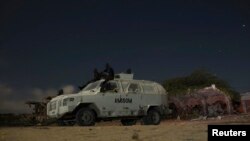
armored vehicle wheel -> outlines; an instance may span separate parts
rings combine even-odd
[[[83,108],[79,110],[76,115],[76,121],[79,126],[91,126],[95,125],[95,121],[96,117],[95,113],[90,109],[88,108]]]
[[[135,125],[137,121],[135,120],[137,119],[122,119],[121,122],[123,126],[130,126]]]
[[[157,110],[153,109],[149,111],[147,115],[148,116],[143,117],[142,120],[142,124],[145,125],[159,125],[161,121],[161,117],[159,112]]]

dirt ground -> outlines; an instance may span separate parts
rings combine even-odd
[[[191,120],[187,121],[177,120],[168,120],[161,122],[161,124],[157,126],[144,126],[139,124],[132,126],[121,126],[119,122],[98,123],[95,127],[83,127],[75,126],[69,127],[47,126],[18,127],[0,127],[0,141],[134,141],[132,140],[139,141],[207,141],[207,124],[250,124],[250,115],[232,115],[230,116],[224,116],[215,118]]]

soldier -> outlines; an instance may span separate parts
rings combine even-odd
[[[105,70],[101,73],[101,77],[106,80],[103,82],[102,81],[101,88],[102,86],[101,90],[105,90],[102,88],[106,87],[108,86],[106,86],[108,81],[111,80],[115,79],[114,78],[114,71],[112,67],[109,67],[111,66],[107,63],[106,62],[106,66]]]
[[[63,89],[60,89],[58,92],[57,96],[58,94],[58,96],[63,94],[64,93]]]
[[[130,68],[126,70],[127,75],[128,74],[131,74],[132,72]]]
[[[105,81],[112,80],[114,79],[114,71],[112,67],[107,63],[106,66],[105,70],[102,72],[102,74],[105,79]]]

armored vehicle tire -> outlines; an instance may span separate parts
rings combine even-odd
[[[142,120],[142,124],[145,125],[159,125],[161,121],[161,116],[159,112],[157,110],[153,109],[149,111],[148,112],[147,116],[143,117]]]
[[[121,122],[123,126],[131,126],[136,124],[137,120],[135,119],[122,119]]]
[[[83,108],[79,110],[76,115],[76,121],[79,126],[94,126],[95,124],[96,115],[95,115],[94,111],[88,108]]]

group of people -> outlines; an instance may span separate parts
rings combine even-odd
[[[83,85],[78,87],[81,91],[84,88],[90,83],[103,79],[106,80],[103,83],[103,85],[110,80],[113,80],[115,76],[114,75],[114,69],[108,64],[110,63],[106,63],[105,68],[103,71],[99,72],[98,71],[96,68],[93,70],[93,79],[92,79]],[[61,89],[59,90],[57,95],[62,95],[64,93],[63,90],[64,89]],[[130,68],[128,69],[127,69],[126,73],[131,74],[132,72]]]
[[[95,68],[93,72],[93,79],[92,79],[82,86],[79,86],[80,91],[82,89],[90,83],[93,82],[97,81],[101,79],[105,79],[106,82],[110,80],[113,80],[114,78],[114,72],[113,68],[108,64],[110,63],[107,63],[104,70],[101,72],[97,72],[99,71]]]

